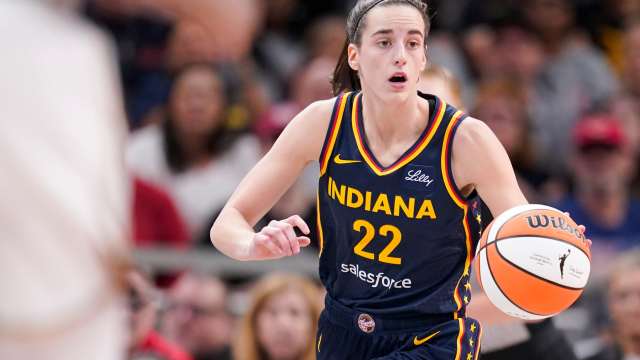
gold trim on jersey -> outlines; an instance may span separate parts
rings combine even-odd
[[[335,112],[334,116],[331,120],[328,137],[329,140],[325,147],[320,159],[320,177],[322,177],[326,172],[337,137],[339,132],[347,99],[348,99],[351,93],[346,93],[336,100],[338,102],[339,100],[339,106]]]
[[[318,191],[316,199],[316,203],[317,225],[318,236],[319,246],[319,252],[318,257],[320,258],[322,254],[324,246],[323,227],[322,228],[321,218],[320,197],[320,191],[318,188]]]
[[[460,283],[465,276],[469,276],[469,272],[472,255],[472,243],[470,228],[468,221],[468,206],[465,200],[460,197],[455,189],[455,181],[448,175],[452,165],[450,162],[451,158],[449,155],[450,151],[449,147],[453,145],[453,129],[463,116],[463,112],[457,111],[453,116],[446,129],[443,142],[441,154],[441,170],[446,190],[449,195],[456,205],[462,209],[464,213],[462,222],[465,233],[466,256],[463,274],[459,279],[454,290],[454,300],[457,305],[457,310],[455,316],[457,318],[457,313],[464,305],[459,292]]]
[[[420,143],[409,153],[397,160],[394,164],[387,168],[380,168],[376,163],[371,154],[367,151],[360,133],[358,119],[358,114],[359,100],[363,93],[359,93],[354,98],[352,105],[352,127],[356,143],[360,153],[364,160],[377,176],[382,176],[389,175],[407,164],[418,156],[428,145],[435,134],[443,118],[447,104],[441,99],[439,99],[439,106],[433,124],[428,124],[429,129],[426,135],[422,138]]]
[[[455,360],[461,360],[462,346],[462,339],[464,335],[465,331],[465,326],[463,317],[458,319],[459,327],[459,332],[457,337],[456,346],[456,351]]]

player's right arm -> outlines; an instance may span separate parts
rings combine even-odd
[[[293,183],[307,164],[318,159],[321,151],[335,100],[324,100],[311,104],[291,121],[269,151],[243,179],[217,218],[210,232],[212,242],[217,249],[228,256],[238,260],[258,260],[275,259],[299,253],[301,247],[307,246],[310,242],[309,238],[295,235],[294,226],[305,234],[309,234],[309,227],[300,216],[295,215],[279,221],[273,221],[256,233],[252,227],[266,214]]]

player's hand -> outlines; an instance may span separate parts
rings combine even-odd
[[[254,234],[251,244],[250,253],[252,258],[259,259],[275,259],[298,254],[301,248],[309,245],[311,241],[307,236],[296,236],[295,228],[297,228],[306,235],[308,235],[310,231],[308,226],[300,216],[295,215],[280,221],[274,220],[264,227],[258,233]]]

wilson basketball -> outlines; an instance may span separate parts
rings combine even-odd
[[[583,235],[578,229],[577,224],[562,212],[551,207],[540,205],[529,204],[512,208],[495,218],[484,232],[477,249],[474,267],[478,280],[491,302],[506,314],[528,320],[541,319],[552,316],[566,309],[578,299],[587,283],[590,272],[590,250]]]

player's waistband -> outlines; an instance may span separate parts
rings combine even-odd
[[[372,312],[367,312],[353,309],[337,302],[327,294],[325,298],[325,303],[324,316],[331,322],[336,325],[349,329],[358,329],[366,333],[374,333],[404,331],[426,329],[431,328],[436,325],[464,316],[464,312],[458,312],[458,317],[454,313],[434,314],[428,314],[412,316],[379,315]]]

